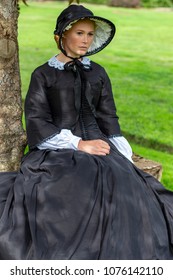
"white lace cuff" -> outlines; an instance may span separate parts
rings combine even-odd
[[[60,133],[56,135],[37,146],[40,150],[48,149],[53,150],[66,148],[71,149],[77,150],[78,148],[78,144],[81,139],[81,138],[76,136],[72,134],[71,130],[66,129],[62,129]],[[120,152],[121,153],[132,162],[132,151],[131,147],[126,139],[122,136],[118,137],[113,137],[109,139],[116,147]]]
[[[128,159],[132,162],[133,162],[132,157],[133,154],[132,149],[130,145],[126,139],[125,137],[121,136],[117,137],[113,137],[108,139],[115,145],[115,146],[119,151],[121,153]]]
[[[73,135],[71,131],[67,129],[62,129],[60,133],[58,134],[57,134],[51,138],[37,146],[40,150],[48,149],[53,150],[67,148],[77,150],[78,144],[81,138],[74,135]]]

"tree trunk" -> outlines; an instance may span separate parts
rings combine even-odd
[[[21,87],[18,52],[17,31],[18,16],[17,1],[15,0],[1,0],[0,5],[0,171],[10,171],[17,170],[19,166],[21,158],[23,154],[24,148],[26,144],[26,136],[24,131],[22,127],[22,110]]]

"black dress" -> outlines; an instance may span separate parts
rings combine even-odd
[[[36,69],[33,73],[26,101],[26,114],[28,141],[31,151],[22,159],[20,171],[16,172],[8,172],[0,173],[0,259],[53,259],[62,260],[67,259],[90,260],[105,259],[109,260],[122,259],[173,259],[173,193],[165,189],[155,178],[140,170],[121,154],[109,140],[112,135],[121,135],[109,80],[103,68],[95,63],[91,63],[92,69],[84,69],[75,62],[70,65],[63,71],[50,67],[47,63]],[[106,156],[97,156],[73,149],[39,150],[36,146],[61,131],[62,128],[70,129],[74,134],[86,140],[101,138],[109,142],[112,151]]]

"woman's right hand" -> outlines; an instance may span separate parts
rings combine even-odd
[[[78,150],[83,151],[90,154],[97,155],[106,155],[110,153],[110,147],[108,143],[100,139],[95,139],[97,140],[80,140],[78,144]]]

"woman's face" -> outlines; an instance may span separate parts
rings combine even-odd
[[[68,56],[75,57],[79,57],[85,55],[93,41],[95,29],[95,23],[88,19],[83,19],[85,20],[80,20],[72,25],[72,27],[68,30],[64,32],[63,39],[62,37],[63,46]]]

